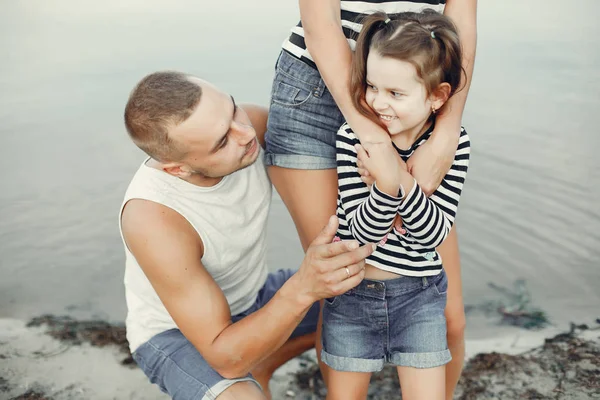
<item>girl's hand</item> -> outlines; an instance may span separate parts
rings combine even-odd
[[[384,142],[368,142],[355,145],[358,159],[361,165],[377,184],[378,188],[382,191],[392,196],[398,196],[400,182],[402,175],[407,173],[407,167],[390,141]]]

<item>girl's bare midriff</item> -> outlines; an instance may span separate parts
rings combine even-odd
[[[365,278],[373,280],[389,280],[399,278],[403,276],[403,275],[387,271],[380,269],[366,263],[365,268]]]

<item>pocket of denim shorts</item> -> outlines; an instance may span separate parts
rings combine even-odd
[[[336,297],[326,298],[324,300],[325,306],[332,308],[338,307],[336,306],[339,305],[340,297],[342,296],[334,296]]]
[[[434,287],[438,295],[443,296],[443,295],[447,295],[448,286],[448,282],[446,274],[443,272],[440,273],[444,276],[437,282],[433,284]]]
[[[301,87],[301,83],[293,85],[289,78],[284,81],[276,78],[276,82],[274,84],[272,96],[272,101],[280,105],[288,107],[297,107],[302,105],[308,101],[311,98],[312,94],[311,90]]]

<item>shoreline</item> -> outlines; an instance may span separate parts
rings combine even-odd
[[[79,321],[66,317],[43,316],[27,322],[14,319],[0,319],[0,400],[143,399],[169,399],[156,386],[151,384],[131,360],[122,326],[101,321]],[[470,400],[527,398],[534,399],[587,399],[600,398],[600,331],[598,327],[572,326],[570,333],[551,328],[541,331],[514,330],[513,334],[495,338],[467,341],[467,361],[454,399]],[[316,365],[314,351],[310,351],[287,363],[276,372],[270,385],[274,400],[285,399],[324,399],[324,388]],[[398,398],[398,384],[394,368],[389,367],[373,376],[368,399],[384,400]]]

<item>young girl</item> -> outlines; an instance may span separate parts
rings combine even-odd
[[[361,284],[343,295],[326,300],[323,312],[322,359],[330,368],[328,399],[362,399],[366,397],[371,373],[382,369],[384,363],[396,364],[404,400],[443,399],[445,395],[445,366],[451,359],[447,344],[444,311],[446,304],[447,279],[436,247],[445,240],[453,224],[469,161],[470,146],[467,134],[462,130],[452,167],[431,197],[427,197],[408,170],[406,160],[429,139],[434,127],[436,113],[457,90],[461,80],[461,49],[456,28],[448,18],[432,10],[417,13],[401,13],[391,20],[384,12],[367,16],[357,42],[352,68],[352,88],[354,106],[363,114],[377,119],[389,133],[391,141],[361,143],[347,124],[340,127],[337,137],[338,203],[337,214],[340,221],[338,232],[339,239],[355,239],[362,243],[379,243],[378,249],[367,259],[366,278]],[[375,180],[370,190],[360,178],[359,164]],[[393,222],[398,214],[402,220],[401,229]]]

